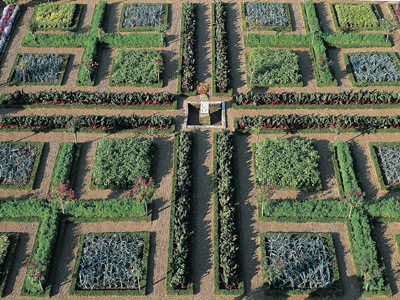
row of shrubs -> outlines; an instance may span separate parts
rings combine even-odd
[[[227,18],[227,13],[226,4],[220,0],[212,4],[212,74],[212,91],[214,96],[232,96],[231,81],[231,73],[228,52],[228,46],[229,46],[226,28]]]
[[[327,132],[332,131],[336,123],[340,124],[339,130],[350,131],[368,131],[372,132],[377,130],[384,131],[398,131],[400,127],[400,116],[396,115],[392,116],[368,116],[346,115],[330,115],[326,116],[316,115],[296,115],[298,114],[281,115],[262,116],[244,116],[234,119],[234,127],[236,131],[243,132],[245,133],[253,130],[254,127],[260,126],[262,127],[261,132],[264,130],[268,131],[272,129],[276,132],[283,131],[292,131],[303,130]]]
[[[181,32],[180,41],[180,49],[178,67],[178,94],[192,95],[196,95],[196,58],[196,25],[197,4],[187,1],[182,4]]]
[[[115,131],[123,130],[146,129],[144,130],[153,129],[160,130],[166,132],[174,130],[174,121],[172,117],[154,115],[156,116],[143,117],[133,114],[128,117],[116,115],[118,116],[85,115],[79,116],[66,115],[50,116],[29,115],[21,116],[12,116],[6,115],[0,117],[0,129],[13,131],[17,130],[34,130],[43,131],[72,129],[78,122],[79,128],[76,129],[106,130]]]
[[[54,107],[65,106],[69,106],[83,108],[92,108],[93,106],[105,108],[116,107],[121,108],[140,108],[169,109],[171,108],[176,109],[177,101],[176,95],[165,93],[158,93],[136,92],[129,93],[107,92],[95,93],[80,91],[72,91],[58,90],[42,91],[34,93],[31,92],[27,93],[22,90],[4,94],[0,98],[0,106],[6,107],[9,106],[28,106],[33,105],[47,107],[56,106]]]
[[[363,91],[361,90],[357,92],[348,91],[337,93],[299,93],[293,92],[273,93],[257,93],[251,92],[238,94],[233,96],[234,103],[233,108],[243,108],[244,105],[246,109],[255,108],[261,109],[268,108],[273,108],[277,106],[280,108],[292,108],[304,106],[315,106],[319,107],[324,105],[329,106],[348,108],[352,106],[358,107],[361,105],[371,105],[371,107],[375,107],[377,105],[384,105],[385,108],[389,105],[396,105],[400,104],[400,98],[398,93],[382,91]]]
[[[214,217],[214,293],[225,295],[239,295],[243,293],[243,282],[240,277],[239,262],[240,260],[237,224],[238,224],[236,208],[238,204],[234,194],[234,166],[233,162],[234,156],[233,133],[229,131],[222,131],[213,135],[213,171]]]
[[[193,294],[192,266],[193,248],[192,217],[193,193],[192,189],[193,159],[193,136],[191,132],[180,132],[175,134],[174,146],[173,169],[170,220],[170,233],[168,253],[168,265],[166,289],[168,295],[188,295]]]

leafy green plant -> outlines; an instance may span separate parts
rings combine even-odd
[[[247,84],[251,87],[262,87],[285,86],[302,86],[302,77],[300,73],[300,69],[297,55],[292,51],[288,49],[271,49],[258,47],[246,53],[246,62]]]
[[[148,205],[152,203],[154,201],[155,197],[155,192],[156,192],[154,184],[152,177],[148,179],[142,178],[142,176],[138,176],[131,191],[131,197],[132,197],[139,203],[144,204],[146,213],[146,217],[148,214]]]
[[[375,4],[367,3],[336,3],[331,5],[331,10],[334,20],[337,29],[345,31],[350,30],[357,30],[361,29],[368,30],[377,30],[381,29],[379,14],[377,11]]]
[[[288,7],[288,3],[278,3],[256,2],[244,2],[244,18],[243,22],[244,28],[249,28],[277,30],[277,31],[284,30],[291,30],[291,21]]]
[[[321,183],[320,172],[318,168],[319,154],[314,148],[312,140],[302,140],[298,139],[290,140],[282,138],[278,138],[273,141],[266,138],[265,141],[257,144],[255,150],[255,175],[256,185],[259,189],[262,186],[272,186],[278,189],[289,189],[310,190],[321,189]]]
[[[37,27],[41,30],[66,30],[77,29],[73,27],[74,20],[77,10],[80,14],[80,9],[79,5],[74,4],[70,3],[55,3],[51,2],[49,3],[43,3],[36,5],[32,16],[31,21],[37,23]]]

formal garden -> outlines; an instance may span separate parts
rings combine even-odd
[[[80,0],[76,1],[4,0],[0,5],[0,297],[6,299],[48,298],[57,299],[202,299],[358,299],[363,298],[398,299],[400,287],[400,43],[400,6],[398,2],[330,1],[160,1]]]

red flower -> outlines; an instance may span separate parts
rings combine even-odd
[[[37,277],[41,277],[41,273],[37,273]]]
[[[35,263],[31,262],[31,266],[34,266],[34,264]]]

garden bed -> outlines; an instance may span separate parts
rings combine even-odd
[[[162,26],[167,28],[168,24],[168,16],[169,4],[165,3],[124,3],[122,9],[121,15],[119,23],[119,31],[122,32],[147,31],[154,31],[155,28]]]
[[[262,30],[285,31],[293,31],[293,27],[292,27],[290,11],[288,3],[255,2],[242,2],[241,7],[242,29],[245,30]]]
[[[117,50],[117,51],[113,59],[109,82],[109,86],[148,86],[161,88],[163,85],[162,75],[164,68],[163,56],[161,51],[154,50],[150,49],[151,50]]]
[[[256,187],[265,186],[272,186],[278,189],[289,190],[300,190],[304,191],[317,190],[321,190],[322,186],[320,172],[318,166],[320,157],[314,147],[312,140],[304,140],[296,139],[290,140],[282,138],[278,138],[275,140],[269,140],[267,137],[264,142],[260,142],[253,145],[253,163]]]
[[[271,49],[258,47],[245,54],[246,66],[246,83],[249,88],[262,87],[303,87],[302,77],[300,73],[299,60],[297,55],[294,51],[287,49]]]
[[[15,190],[33,190],[34,183],[40,162],[44,143],[32,142],[0,142],[0,149],[1,153],[0,158],[0,189]]]
[[[399,160],[400,148],[400,142],[374,142],[368,144],[370,152],[379,184],[380,190],[400,190],[400,164]]]
[[[130,138],[121,139],[103,138],[97,145],[91,179],[90,188],[103,189],[129,189],[133,187],[135,182],[139,176],[144,179],[149,180],[154,159],[154,146],[150,140],[140,138],[132,137]]]
[[[352,85],[357,87],[370,86],[400,86],[400,62],[395,52],[363,52],[361,53],[344,53],[343,56],[349,78]]]
[[[379,11],[376,4],[372,3],[329,3],[329,5],[334,25],[337,31],[344,31],[344,32],[356,30],[383,30],[380,21],[383,18]]]
[[[144,232],[137,232],[135,233],[95,233],[80,235],[78,245],[78,249],[69,292],[70,295],[86,297],[91,296],[144,296],[146,292],[147,276],[150,241],[150,233]],[[97,266],[96,270],[93,266]]]
[[[323,233],[261,233],[260,237],[262,269],[264,287],[266,295],[297,295],[324,296],[328,295],[333,296],[340,296],[342,293],[335,248],[331,234]]]
[[[45,54],[37,53],[19,53],[17,55],[7,81],[7,85],[61,85],[63,80],[69,57],[69,54],[65,54],[49,53]]]
[[[16,23],[19,19],[21,6],[17,5],[16,6],[12,5],[8,5],[4,8],[2,16],[1,14],[0,27],[0,62],[1,62],[4,54],[12,33],[16,27]]]
[[[79,23],[79,21],[83,6],[82,4],[64,3],[42,3],[35,6],[30,22],[35,22],[37,26],[39,31],[76,31]]]

